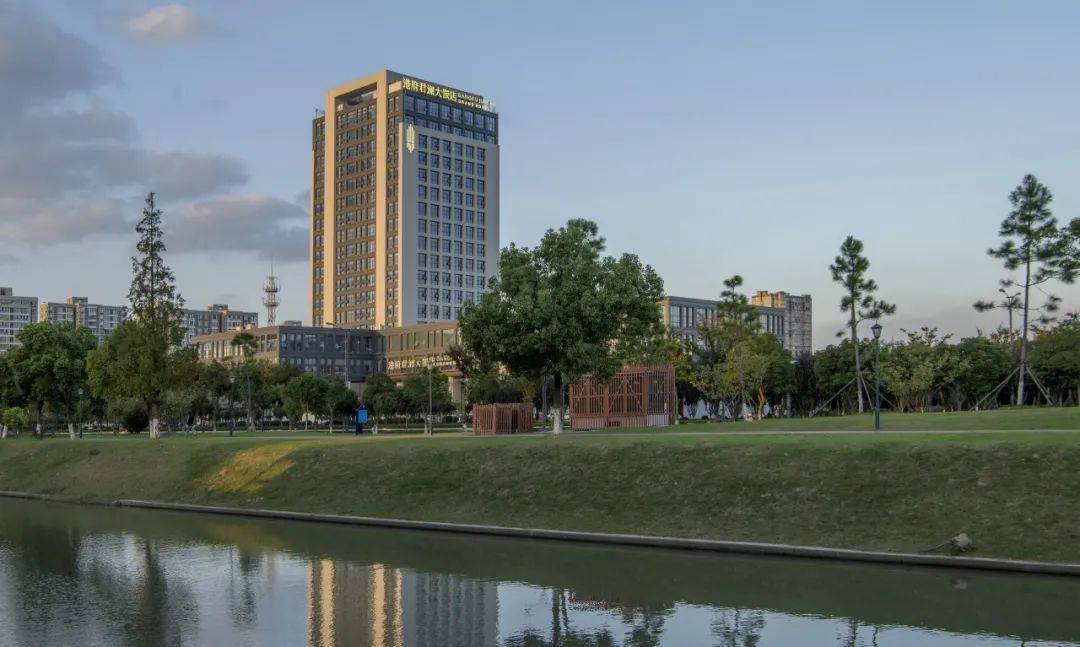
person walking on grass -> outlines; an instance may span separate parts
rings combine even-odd
[[[365,403],[361,402],[356,412],[355,418],[356,424],[355,432],[358,436],[364,434],[364,424],[366,424],[368,420],[368,411]]]

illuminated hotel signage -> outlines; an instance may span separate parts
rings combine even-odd
[[[456,365],[448,355],[440,354],[440,355],[421,357],[414,357],[399,359],[388,359],[386,365],[387,372],[409,372],[423,369],[427,367],[429,363],[434,367],[445,370],[450,369],[455,369]]]
[[[455,102],[480,110],[487,110],[486,103],[483,97],[458,91],[453,89],[410,78],[402,78],[402,86],[405,90],[422,93],[430,96]]]

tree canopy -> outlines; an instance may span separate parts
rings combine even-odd
[[[71,325],[56,325],[41,322],[20,330],[18,337],[21,344],[7,354],[6,363],[12,373],[16,387],[30,407],[35,419],[36,433],[40,433],[41,418],[47,409],[67,419],[70,436],[75,437],[73,422],[82,401],[90,397],[88,385],[87,356],[96,347],[97,339],[88,329]]]
[[[663,295],[663,282],[652,268],[642,264],[636,255],[603,256],[605,245],[594,222],[572,219],[563,228],[548,231],[535,249],[511,245],[500,252],[499,275],[490,280],[490,288],[476,304],[466,304],[459,321],[462,341],[482,362],[500,364],[516,375],[554,378],[556,404],[555,433],[562,430],[562,391],[588,373],[602,381],[622,368],[631,358],[638,357],[644,340],[662,331],[659,302]]]

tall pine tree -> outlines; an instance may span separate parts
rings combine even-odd
[[[855,369],[858,394],[858,410],[861,414],[864,409],[864,392],[865,386],[862,374],[858,327],[861,322],[870,319],[876,320],[895,313],[896,306],[881,300],[876,300],[874,294],[878,288],[877,283],[866,275],[871,264],[863,254],[864,246],[862,242],[852,236],[848,236],[841,246],[840,253],[830,267],[833,280],[843,286],[844,292],[840,305],[840,310],[848,314],[848,327],[855,354]],[[844,332],[839,332],[837,336],[843,336]]]
[[[145,384],[162,385],[143,394],[151,419],[150,435],[154,438],[158,437],[158,411],[164,392],[165,382],[160,378],[167,372],[167,362],[170,350],[181,342],[182,336],[180,325],[180,310],[184,303],[176,288],[174,274],[165,262],[163,255],[166,250],[162,226],[162,211],[155,206],[155,194],[151,192],[147,195],[141,219],[136,227],[139,238],[136,248],[137,254],[131,258],[133,275],[128,295],[135,324],[142,328],[143,350],[146,354],[139,364],[147,372]]]
[[[1022,272],[1024,278],[1012,280],[1012,284],[1022,290],[1020,342],[1020,362],[1016,393],[1018,405],[1025,404],[1025,383],[1029,370],[1028,362],[1031,303],[1031,290],[1057,277],[1070,283],[1075,272],[1069,253],[1071,238],[1069,230],[1060,228],[1049,206],[1053,198],[1048,188],[1040,183],[1035,176],[1028,174],[1008,196],[1013,209],[1001,224],[999,234],[1003,241],[999,247],[987,250],[989,255],[1002,261],[1008,272]],[[1057,310],[1058,298],[1048,294],[1046,303],[1040,309],[1047,313]],[[1041,323],[1048,323],[1048,317],[1042,316]]]
[[[131,258],[133,275],[128,295],[134,319],[156,331],[172,345],[178,344],[181,337],[179,312],[183,305],[183,300],[177,291],[173,272],[164,261],[163,255],[166,250],[162,227],[162,211],[155,206],[155,195],[152,191],[147,196],[141,218],[135,229],[140,238],[136,246],[137,254]]]

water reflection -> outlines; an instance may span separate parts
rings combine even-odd
[[[370,645],[375,646],[708,645],[746,647],[774,645],[1080,645],[1080,582],[1070,579],[727,556],[420,533],[0,500],[0,645]]]

